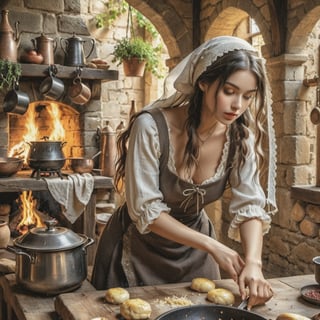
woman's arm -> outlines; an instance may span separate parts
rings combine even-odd
[[[160,215],[149,227],[151,231],[165,238],[178,243],[208,252],[214,258],[221,268],[227,272],[231,278],[238,282],[238,276],[243,268],[244,262],[238,254],[237,252],[224,245],[218,241],[206,235],[192,229],[184,225],[163,211]]]
[[[262,273],[262,260],[261,262],[263,239],[262,222],[258,219],[254,218],[246,221],[240,227],[240,234],[245,256],[245,265],[239,277],[238,285],[242,299],[246,298],[248,293],[245,288],[249,288],[249,294],[248,309],[250,310],[252,306],[262,304],[269,300],[273,294],[270,283],[266,281]]]

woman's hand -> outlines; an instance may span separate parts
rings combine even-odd
[[[216,241],[215,242],[215,246],[211,254],[215,260],[219,265],[220,268],[227,272],[234,281],[238,283],[238,278],[242,271],[245,265],[244,261],[243,260],[237,252],[226,246]]]
[[[248,311],[254,306],[263,304],[273,297],[273,292],[270,284],[264,277],[262,273],[261,267],[258,263],[250,262],[245,265],[240,275],[238,282],[240,293],[242,300],[246,299],[249,295],[248,306]]]

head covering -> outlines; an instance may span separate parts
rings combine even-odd
[[[195,85],[198,78],[207,68],[220,57],[231,51],[240,50],[244,50],[250,52],[259,59],[265,60],[259,56],[259,52],[246,41],[240,38],[231,36],[220,36],[207,41],[201,45],[187,56],[177,65],[169,73],[164,82],[164,88],[163,95],[157,100],[145,107],[145,109],[156,108],[176,107],[187,101],[194,92]],[[276,159],[276,149],[275,138],[271,105],[271,96],[269,83],[266,83],[266,103],[267,111],[266,109],[268,127],[267,130],[269,151],[269,163],[267,185],[267,202],[268,210],[271,214],[277,211],[275,196]]]

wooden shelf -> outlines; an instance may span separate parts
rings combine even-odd
[[[291,197],[294,199],[299,200],[317,205],[320,205],[320,187],[307,185],[305,186],[295,186],[291,187]]]
[[[81,79],[96,80],[107,81],[118,80],[119,71],[115,70],[106,70],[102,69],[88,68],[84,67],[81,71]],[[22,72],[22,77],[39,77],[44,78],[42,77],[48,76],[48,71],[49,65],[33,64],[21,64]],[[56,64],[57,72],[57,77],[66,79],[67,78],[74,78],[76,74],[76,67],[65,66]]]

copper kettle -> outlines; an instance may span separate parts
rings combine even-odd
[[[9,12],[8,10],[2,10],[1,12],[0,35],[0,59],[3,60],[7,60],[13,62],[17,62],[17,59],[18,47],[20,43],[20,37],[18,34],[18,26],[19,22],[15,22],[15,34],[9,22],[8,16]]]
[[[54,65],[54,53],[57,47],[57,43],[56,40],[48,37],[43,33],[42,32],[41,36],[31,40],[33,44],[36,51],[43,56],[43,59],[42,64]]]
[[[84,52],[84,45],[86,41],[79,37],[74,34],[71,38],[66,39],[62,38],[60,39],[60,43],[61,47],[65,54],[64,65],[69,66],[84,66],[86,63],[86,59],[90,56],[93,51],[95,47],[95,41],[94,39],[90,39],[91,43],[91,47],[89,53],[86,55]]]

